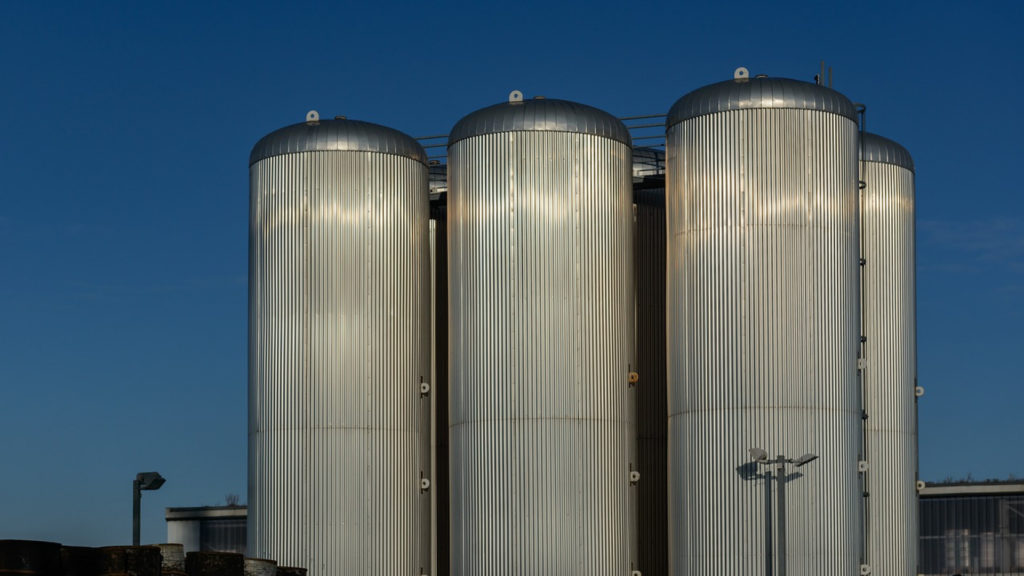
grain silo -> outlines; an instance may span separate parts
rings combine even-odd
[[[632,377],[634,326],[630,135],[621,121],[593,107],[552,99],[523,100],[515,91],[507,102],[479,110],[460,120],[450,133],[448,209],[451,487],[451,567],[453,576],[576,574],[627,575],[635,564],[634,482],[640,480],[635,473]]]
[[[305,122],[277,130],[258,142],[250,155],[249,378],[249,487],[248,550],[251,555],[309,568],[311,576],[346,574],[413,574],[429,570],[429,497],[429,456],[426,452],[428,404],[420,392],[429,379],[429,287],[427,176],[426,157],[421,145],[404,134],[379,125],[343,119],[322,120],[312,111]]]
[[[917,573],[918,520],[916,484],[917,442],[916,418],[915,211],[915,176],[912,158],[905,148],[890,140],[864,132],[861,144],[862,176],[862,239],[864,260],[862,294],[865,342],[864,349],[865,468],[867,563],[875,575],[909,576]]]
[[[861,408],[858,383],[859,325],[859,257],[856,108],[845,96],[823,86],[785,79],[749,76],[740,68],[733,79],[695,90],[676,102],[667,117],[667,316],[668,320],[670,573],[732,575],[772,573],[807,576],[859,573],[861,549],[858,464]],[[768,463],[779,456],[796,462],[777,465]]]
[[[643,482],[638,484],[638,568],[645,574],[668,574],[667,503],[667,413],[665,287],[666,261],[665,182],[664,178],[665,152],[659,149],[642,147],[633,149],[633,186],[636,209],[636,233],[634,249],[636,304],[636,339],[637,371],[642,376],[637,385],[637,463]]]

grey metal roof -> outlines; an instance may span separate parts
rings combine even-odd
[[[606,137],[630,145],[631,141],[630,134],[624,124],[612,115],[593,107],[568,101],[543,98],[501,103],[478,110],[464,117],[453,128],[447,141],[450,146],[463,139],[486,134],[516,131],[552,131],[590,134]]]
[[[427,155],[421,145],[413,138],[399,131],[373,123],[346,119],[330,119],[296,124],[279,129],[262,138],[254,147],[250,155],[250,165],[269,157],[287,154],[315,151],[364,151],[385,153],[407,157],[425,164],[427,163]]]
[[[666,126],[670,127],[685,120],[704,115],[733,110],[771,108],[817,110],[839,114],[857,121],[857,111],[855,105],[841,93],[826,87],[811,83],[783,78],[756,77],[735,79],[709,85],[690,92],[677,100],[670,110],[666,120]]]
[[[915,171],[913,160],[909,152],[901,145],[896,142],[875,134],[864,132],[861,151],[861,158],[865,161],[891,164],[902,167],[913,172]]]

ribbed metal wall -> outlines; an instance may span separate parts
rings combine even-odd
[[[770,572],[766,543],[766,518],[775,521],[775,486],[748,457],[748,448],[761,447],[773,456],[815,453],[821,458],[799,469],[790,468],[787,484],[788,576],[857,575],[861,550],[858,450],[861,433],[858,376],[859,320],[857,126],[849,116],[824,111],[764,107],[698,115],[669,126],[667,135],[669,460],[670,573],[677,576],[703,574],[746,576]]]
[[[429,455],[423,451],[427,411],[420,395],[420,381],[429,379],[429,293],[427,174],[425,165],[405,156],[363,151],[314,151],[270,156],[251,165],[249,401],[249,554],[308,569],[311,576],[350,574],[414,575],[429,568],[423,533],[429,534],[429,499],[420,492],[420,471],[429,467]]]
[[[863,274],[863,302],[865,343],[864,408],[868,417],[865,423],[865,454],[869,467],[865,475],[867,498],[866,529],[868,549],[866,562],[872,567],[872,574],[883,576],[905,576],[917,574],[918,518],[916,483],[917,439],[915,411],[916,361],[914,181],[914,173],[905,167],[886,162],[864,161],[863,168],[862,228],[865,264]]]
[[[637,368],[640,378],[637,388],[637,434],[638,466],[642,479],[638,486],[638,566],[644,575],[668,574],[668,524],[666,336],[665,296],[666,268],[666,234],[664,182],[648,180],[634,184],[634,199],[636,206],[636,240],[635,247]]]
[[[484,134],[459,140],[449,147],[449,213],[451,516],[452,575],[462,576],[580,574],[623,576],[635,560],[634,489],[629,483],[629,471],[635,460],[632,390],[626,380],[633,358],[633,268],[630,146],[602,136],[570,132],[516,131]]]

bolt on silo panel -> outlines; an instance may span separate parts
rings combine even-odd
[[[914,166],[910,154],[896,142],[865,132],[861,145],[862,176],[865,186],[862,195],[862,236],[864,264],[862,289],[866,361],[864,370],[865,456],[870,466],[865,473],[867,559],[874,575],[910,576],[917,573],[918,523],[917,491],[916,368],[915,182]]]
[[[629,134],[618,120],[596,109],[559,100],[531,100],[488,107],[459,121],[449,139],[448,241],[450,306],[451,573],[455,576],[577,574],[626,575],[635,561],[635,516],[630,472],[636,461],[629,372],[633,367],[632,212]]]
[[[786,546],[784,554],[789,575],[858,574],[861,546],[857,461],[861,430],[858,376],[859,314],[857,143],[856,109],[843,95],[823,87],[785,79],[740,78],[693,91],[676,102],[667,119],[667,285],[669,500],[670,574],[748,575],[769,572],[779,559],[777,526],[778,512],[774,469],[749,461],[748,449],[764,448],[770,457],[815,454],[821,458],[799,469],[790,466],[786,484]]]
[[[253,555],[307,568],[312,576],[343,574],[417,574],[421,568],[429,569],[429,500],[421,491],[421,474],[430,469],[423,436],[430,430],[420,383],[429,379],[429,274],[426,158],[419,144],[394,129],[345,119],[321,121],[315,120],[278,130],[258,142],[250,158],[249,397],[249,484],[248,551]]]

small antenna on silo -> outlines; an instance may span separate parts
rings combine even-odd
[[[514,90],[509,93],[508,100],[510,103],[515,102],[521,102],[523,99],[523,93],[518,90]]]
[[[749,70],[745,67],[739,67],[734,70],[734,80],[740,80],[749,79]]]
[[[310,110],[306,115],[306,122],[309,124],[314,124],[319,122],[319,115],[318,111],[314,110]]]
[[[833,79],[832,68],[830,65],[828,68],[828,87],[831,89],[833,86]]]

